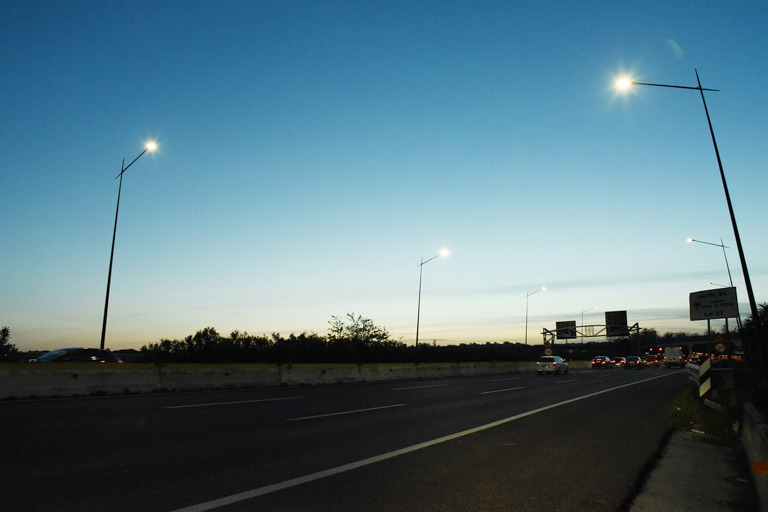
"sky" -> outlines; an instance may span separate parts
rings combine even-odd
[[[145,154],[123,174],[105,346],[114,349],[136,348],[161,339],[180,339],[210,325],[226,336],[235,329],[253,334],[327,332],[331,318],[352,313],[369,318],[407,344],[415,341],[421,269],[419,340],[432,343],[525,342],[536,344],[559,321],[604,325],[604,311],[626,310],[629,323],[663,332],[704,332],[707,322],[689,320],[689,293],[730,284],[721,247],[685,242],[690,238],[724,245],[743,316],[750,314],[744,278],[701,97],[696,90],[636,86],[623,95],[613,87],[616,77],[627,74],[639,82],[695,86],[697,69],[706,95],[757,303],[768,302],[768,243],[763,224],[768,158],[768,66],[768,5],[764,0],[594,2],[422,1],[83,1],[59,2],[6,0],[0,3],[0,325],[7,325],[20,351],[99,345],[121,166],[141,153],[147,140],[157,141],[158,151]],[[451,254],[419,266],[445,248]]]

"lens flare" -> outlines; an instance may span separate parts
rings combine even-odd
[[[616,79],[614,83],[616,89],[620,91],[628,91],[634,82],[631,78],[624,76]]]

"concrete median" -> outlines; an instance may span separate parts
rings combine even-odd
[[[80,364],[72,363],[50,364],[0,364],[0,399],[17,399],[83,396],[130,393],[148,393],[164,391],[182,391],[354,383],[475,376],[537,371],[535,362],[493,362],[489,363],[363,364],[287,364],[281,365],[259,364],[172,364],[164,365],[142,364]],[[588,368],[590,362],[571,362],[571,368]]]

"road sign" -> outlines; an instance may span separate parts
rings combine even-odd
[[[715,350],[720,354],[724,354],[726,351],[727,347],[726,342],[724,338],[721,334],[717,334],[716,338],[715,339]]]
[[[573,339],[577,337],[576,321],[564,321],[560,322],[556,322],[557,339]]]
[[[740,316],[738,306],[736,291],[735,287],[721,288],[696,292],[691,293],[689,297],[690,311],[690,321],[715,319],[722,318],[735,318]]]
[[[627,320],[627,313],[625,309],[624,311],[617,311],[605,312],[606,328],[606,337],[616,337],[629,336],[629,332]]]

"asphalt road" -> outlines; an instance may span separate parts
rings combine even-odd
[[[684,371],[650,368],[642,371],[606,370],[571,371],[568,375],[515,374],[485,377],[336,386],[58,400],[0,402],[0,509],[7,511],[174,511],[178,510],[261,511],[578,511],[615,510],[627,495],[644,465],[652,458],[664,434],[676,396],[690,383]]]

